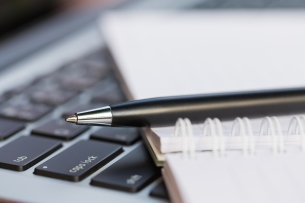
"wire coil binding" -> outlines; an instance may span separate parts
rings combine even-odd
[[[207,118],[203,124],[203,130],[201,136],[211,136],[212,140],[212,152],[214,157],[225,157],[226,151],[225,141],[223,132],[223,128],[221,122],[218,118],[210,119],[212,118]],[[242,149],[244,156],[253,155],[255,154],[255,138],[250,121],[246,116],[242,118],[238,117],[234,120],[231,132],[231,136],[242,136]],[[281,126],[278,118],[273,116],[274,117],[265,117],[262,122],[260,128],[259,135],[270,135],[272,138],[272,150],[274,154],[281,154],[285,152],[284,136],[282,132]],[[195,149],[194,136],[191,121],[187,118],[179,118],[176,123],[174,136],[178,136],[180,130],[182,137],[182,144],[183,142],[182,150],[183,158],[187,159],[189,154],[189,158],[194,158],[195,154]],[[296,116],[291,119],[289,125],[287,135],[291,135],[292,134],[301,136],[301,148],[304,153],[305,151],[305,116]]]
[[[305,141],[304,124],[304,120],[305,122],[304,116],[300,116],[298,117],[293,117],[290,122],[288,129],[288,131],[287,135],[291,135],[292,134],[293,126],[294,128],[294,133],[298,135],[299,133],[301,137],[301,147],[303,152],[305,152]]]
[[[239,128],[239,136],[242,136],[243,144],[243,153],[246,157],[248,154],[253,155],[255,150],[253,133],[251,124],[248,118],[246,117],[242,118],[238,117],[234,120],[231,134],[233,136],[235,136],[237,131],[236,128]],[[246,135],[246,131],[248,135],[247,137]],[[248,138],[249,136],[249,140]]]

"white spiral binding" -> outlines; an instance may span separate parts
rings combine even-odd
[[[203,129],[202,136],[212,136],[212,148],[213,156],[218,157],[224,157],[226,152],[224,135],[223,134],[222,124],[218,118],[210,119],[212,118],[207,118],[203,125]],[[244,155],[246,156],[255,154],[255,141],[251,124],[249,119],[246,117],[242,118],[238,117],[234,120],[232,128],[231,135],[232,136],[240,135],[242,138],[243,145],[242,150]],[[281,127],[280,123],[277,117],[265,117],[262,122],[260,130],[259,135],[271,135],[272,139],[272,149],[274,154],[281,154],[285,152],[284,143],[284,138]],[[192,159],[195,155],[195,145],[194,141],[191,121],[187,118],[183,119],[179,118],[176,123],[175,132],[174,136],[178,136],[179,130],[181,131],[183,147],[182,146],[183,158],[187,160],[188,154]],[[300,116],[298,117],[293,117],[290,122],[288,129],[287,136],[292,134],[301,136],[301,147],[303,152],[305,152],[305,116]],[[236,133],[238,128],[238,134]]]
[[[297,117],[293,117],[290,122],[288,130],[288,133],[286,134],[291,135],[292,133],[292,129],[294,125],[294,123],[296,123],[295,126],[295,135],[300,134],[301,138],[301,148],[304,153],[305,151],[305,141],[304,124],[304,116],[301,116]]]
[[[221,157],[225,156],[225,145],[223,136],[223,132],[220,120],[217,118],[212,119],[208,117],[204,123],[204,128],[202,136],[207,136],[207,132],[209,128],[210,130],[210,136],[212,137],[213,153],[214,157],[218,157],[218,151],[220,151],[220,155]],[[182,153],[183,151],[183,158],[187,160],[188,155],[188,153],[191,158],[193,158],[195,154],[195,149],[194,145],[195,145],[193,137],[192,125],[189,119],[185,118],[186,119],[179,118],[176,123],[175,132],[174,136],[178,136],[179,130],[180,129],[181,129],[183,148]],[[217,133],[218,135],[216,138],[216,131],[217,129]],[[216,129],[215,128],[214,121],[216,124]]]
[[[282,132],[281,127],[279,123],[279,121],[277,117],[265,117],[262,122],[260,131],[260,135],[264,135],[265,129],[266,126],[267,128],[267,133],[272,136],[272,145],[273,153],[275,154],[284,152],[284,141]]]
[[[195,153],[195,150],[193,136],[192,125],[189,119],[187,118],[184,119],[180,118],[179,118],[176,123],[174,136],[178,136],[179,130],[180,129],[181,129],[183,148],[183,158],[186,159],[187,159],[187,153],[189,152],[190,157],[193,158]],[[189,141],[188,139],[189,137]]]
[[[212,137],[212,141],[213,149],[212,147],[213,154],[216,158],[218,155],[218,150],[220,153],[220,157],[225,156],[225,144],[223,134],[222,126],[220,121],[218,118],[214,118],[213,121],[211,118],[207,118],[204,123],[203,126],[203,131],[202,136],[207,136],[208,128],[210,131],[210,136]],[[216,131],[217,129],[217,132],[218,136],[216,136]],[[214,123],[216,124],[216,129],[215,127]]]
[[[234,121],[231,134],[233,137],[236,133],[236,129],[238,125],[239,129],[239,135],[242,136],[243,144],[243,153],[246,157],[248,154],[253,155],[255,150],[253,133],[251,124],[248,118],[246,117],[245,117],[242,119],[238,117],[234,120]],[[246,136],[246,132],[245,127],[246,127],[248,135],[248,137]],[[248,138],[249,136],[249,140]]]

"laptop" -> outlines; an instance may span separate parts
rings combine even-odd
[[[109,50],[97,24],[97,17],[64,37],[55,40],[43,47],[38,47],[30,54],[21,54],[1,70],[0,81],[1,104],[0,109],[0,175],[1,179],[0,196],[2,202],[155,202],[169,202],[160,172],[160,168],[155,165],[141,138],[142,129],[128,128],[117,128],[77,126],[63,122],[64,117],[74,112],[125,101],[134,98],[140,98],[124,77],[129,76],[124,69],[124,62],[118,60],[121,50],[113,49]],[[269,9],[304,8],[304,1],[268,1],[250,2],[227,0],[229,1],[191,1],[187,3],[174,1],[151,1],[135,2],[124,6],[127,10],[150,8],[169,8],[197,10],[204,12],[209,9],[238,9],[242,8],[259,9]]]

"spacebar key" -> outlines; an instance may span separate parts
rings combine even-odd
[[[113,164],[96,176],[91,180],[91,185],[99,186],[109,188],[131,192],[136,192],[140,190],[157,178],[160,177],[160,168],[156,167],[152,159],[143,144],[141,144],[136,148],[125,156]]]
[[[116,144],[107,143],[88,140],[81,140],[67,149],[43,163],[36,168],[35,169],[34,174],[55,178],[77,182],[82,180],[98,169],[106,164],[123,151],[121,146]]]

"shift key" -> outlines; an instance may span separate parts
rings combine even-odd
[[[82,180],[106,164],[118,155],[123,151],[122,147],[119,145],[107,143],[88,140],[81,140],[67,149],[43,163],[35,169],[34,174],[48,177],[77,182]]]

